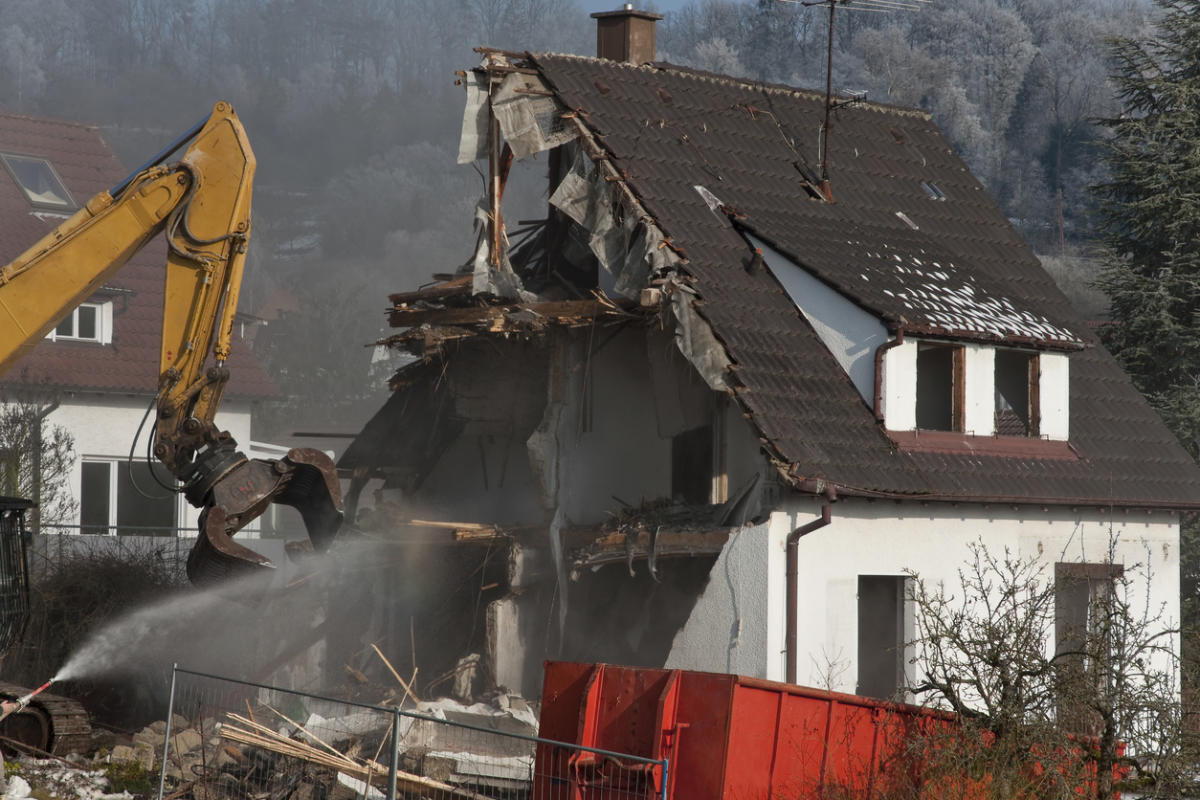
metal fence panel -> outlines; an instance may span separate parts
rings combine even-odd
[[[477,800],[666,800],[668,763],[520,734],[504,715],[469,723],[450,718],[454,713],[440,710],[416,711],[363,704],[176,668],[172,676],[171,711],[164,740],[159,799],[191,797],[195,800]]]

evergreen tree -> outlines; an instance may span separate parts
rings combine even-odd
[[[1125,113],[1105,122],[1113,137],[1106,144],[1111,180],[1098,186],[1101,227],[1107,254],[1099,285],[1111,297],[1111,321],[1100,330],[1103,341],[1194,457],[1200,454],[1200,101],[1200,0],[1155,0],[1162,13],[1153,39],[1142,42],[1126,39],[1110,40],[1117,71],[1113,78]]]
[[[1098,285],[1111,297],[1111,321],[1100,330],[1101,338],[1193,457],[1200,457],[1200,0],[1155,0],[1161,11],[1154,37],[1144,43],[1124,38],[1110,41],[1118,73],[1113,77],[1125,113],[1105,122],[1113,136],[1106,144],[1111,179],[1097,188],[1106,262]],[[1186,694],[1195,699],[1200,669],[1200,521],[1194,513],[1184,519],[1181,538],[1181,591]]]

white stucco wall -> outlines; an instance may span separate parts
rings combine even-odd
[[[917,364],[918,345],[916,341],[910,338],[886,350],[883,361],[882,411],[887,429],[894,430],[912,430],[916,428]]]
[[[995,352],[994,348],[968,343],[964,348],[964,434],[992,436],[995,429],[995,403],[994,390]]]
[[[869,407],[874,405],[875,363],[875,350],[888,339],[886,328],[877,317],[861,308],[757,237],[748,236],[753,245],[761,250],[765,263],[845,371]]]
[[[768,651],[769,633],[776,627],[782,632],[782,620],[770,618],[783,608],[772,609],[771,598],[784,590],[771,584],[784,578],[783,555],[773,548],[769,524],[747,526],[733,533],[711,571],[707,587],[693,609],[690,619],[676,636],[666,667],[741,674],[761,677],[768,675],[771,661]]]
[[[97,460],[125,461],[129,457],[130,447],[150,400],[148,396],[80,393],[70,392],[62,396],[60,407],[49,416],[48,423],[66,428],[74,438],[76,458],[70,480],[72,496],[79,501],[83,460]],[[224,401],[215,421],[219,427],[230,432],[245,452],[250,443],[250,403],[233,398]],[[180,527],[196,529],[198,523],[198,510],[193,508],[180,496],[178,500],[177,515]],[[147,422],[134,454],[135,459],[144,460],[146,456],[146,439],[152,419]],[[246,533],[252,533],[257,527],[251,524]],[[69,524],[79,524],[77,515]]]
[[[1039,355],[1039,362],[1040,434],[1050,439],[1069,440],[1069,359],[1066,354],[1044,352]]]
[[[1179,620],[1178,517],[1173,513],[1057,507],[1009,506],[880,501],[845,498],[833,505],[832,522],[799,541],[798,650],[798,683],[854,693],[857,679],[857,581],[859,575],[900,575],[911,568],[928,581],[944,581],[948,587],[960,586],[957,570],[969,559],[971,543],[982,541],[988,548],[1043,559],[1051,582],[1056,561],[1104,562],[1111,537],[1116,542],[1115,561],[1125,565],[1128,574],[1140,582],[1133,596],[1148,599],[1149,609],[1164,608],[1167,622]],[[731,537],[714,568],[707,588],[673,645],[669,667],[738,672],[778,680],[785,679],[784,625],[785,575],[785,542],[790,531],[818,517],[821,503],[808,499],[791,499],[762,526],[745,528]],[[1145,564],[1151,577],[1147,586],[1133,566]]]

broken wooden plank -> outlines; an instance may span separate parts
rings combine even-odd
[[[403,705],[405,699],[411,696],[414,702],[420,702],[417,696],[408,683],[404,680],[394,668],[391,663],[373,642],[370,646],[376,653],[385,665],[405,691],[405,698],[402,698],[399,705]]]
[[[550,321],[577,320],[586,320],[612,313],[615,309],[628,310],[637,307],[633,301],[623,298],[616,301],[579,300],[538,302],[526,304],[433,310],[427,309],[393,309],[388,316],[392,327],[413,327],[425,324],[446,325],[489,325],[514,313],[532,314]]]
[[[231,740],[258,747],[283,755],[334,769],[361,780],[383,782],[389,778],[389,767],[372,761],[364,766],[345,757],[337,758],[296,740],[264,735],[227,725],[222,728],[222,736]],[[439,781],[402,770],[397,770],[397,783],[406,789],[418,793],[431,790],[447,793],[454,797],[466,800],[492,800],[485,796]]]
[[[462,295],[470,295],[473,275],[466,275],[451,280],[442,282],[413,291],[390,294],[389,301],[395,305],[399,305],[422,300],[430,300]]]
[[[445,528],[457,530],[492,531],[498,527],[493,524],[465,522],[422,520],[413,519],[409,524],[415,526]]]

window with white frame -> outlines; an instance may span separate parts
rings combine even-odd
[[[81,463],[80,512],[81,533],[156,536],[175,536],[177,531],[179,515],[179,495],[168,488],[175,483],[169,473],[158,462],[92,459]]]
[[[0,159],[31,205],[36,208],[60,212],[73,211],[78,206],[49,161],[38,157],[3,153]]]
[[[53,341],[83,341],[107,344],[112,342],[112,301],[83,302],[65,317],[60,322],[46,337]]]

